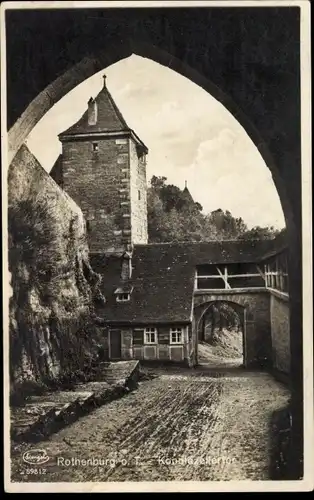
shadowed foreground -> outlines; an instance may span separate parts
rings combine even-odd
[[[287,390],[265,373],[250,373],[240,369],[231,374],[227,371],[214,373],[206,365],[195,370],[158,370],[158,377],[141,382],[138,390],[117,401],[107,404],[36,446],[22,445],[12,453],[12,481],[47,481],[51,482],[68,481],[84,482],[89,481],[136,481],[189,480],[269,480],[269,465],[271,451],[270,420],[273,412],[286,405],[289,395]],[[23,452],[37,448],[46,450],[49,460],[41,466],[28,466],[22,459]]]

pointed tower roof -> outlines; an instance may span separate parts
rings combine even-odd
[[[185,181],[185,187],[183,191],[183,194],[186,200],[187,201],[193,203],[194,203],[194,200],[187,186],[187,181]]]
[[[148,152],[147,148],[135,133],[127,124],[123,116],[110,93],[106,84],[106,77],[104,74],[103,78],[104,82],[103,87],[95,99],[91,98],[88,102],[88,108],[77,122],[59,135],[60,141],[73,138],[77,136],[79,137],[89,135],[93,136],[106,135],[119,135],[123,133],[127,135],[132,135],[136,142],[143,146],[146,153]],[[91,121],[89,115],[91,106],[94,110],[94,116]]]

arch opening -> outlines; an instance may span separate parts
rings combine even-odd
[[[240,368],[246,366],[245,345],[246,323],[246,312],[245,307],[230,301],[218,300],[198,306],[194,310],[194,316],[196,320],[197,350],[198,365],[205,366],[212,368]]]

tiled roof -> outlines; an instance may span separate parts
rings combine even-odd
[[[200,264],[222,264],[247,262],[247,263],[259,261],[264,253],[273,248],[273,244],[271,240],[223,240],[219,241],[193,242],[162,243],[143,245],[136,245],[135,248],[138,252],[139,249],[146,254],[154,255],[157,260],[159,254],[164,252],[168,260],[173,256],[175,259],[184,260],[190,263],[194,266]]]
[[[233,241],[194,243],[180,243],[135,245],[132,260],[133,269],[132,276],[128,284],[134,287],[129,302],[121,303],[116,303],[115,290],[124,285],[121,279],[121,259],[113,256],[109,257],[101,254],[92,254],[90,258],[93,269],[102,275],[101,291],[106,296],[106,305],[96,312],[108,322],[142,323],[146,324],[155,323],[179,323],[190,322],[192,310],[192,301],[194,286],[195,266],[199,264],[258,262],[269,247],[270,242],[252,241],[238,241]]]
[[[283,231],[271,241],[269,247],[262,256],[262,260],[266,259],[282,252],[288,249],[288,240],[287,236],[286,231]]]
[[[105,84],[95,99],[98,109],[96,125],[88,125],[88,109],[83,115],[78,122],[73,125],[65,131],[58,135],[61,139],[65,135],[86,134],[98,132],[105,132],[130,131],[130,130],[121,113],[114,101],[106,85]]]

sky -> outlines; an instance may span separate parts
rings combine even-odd
[[[107,76],[106,83],[109,90],[130,128],[134,130],[149,149],[147,160],[147,176],[148,182],[153,175],[166,177],[168,183],[174,184],[183,189],[186,181],[192,197],[203,206],[203,212],[208,213],[219,208],[230,211],[234,217],[242,217],[250,228],[257,225],[281,228],[285,226],[283,213],[278,195],[269,170],[256,147],[243,128],[225,107],[199,86],[174,71],[146,58],[132,55],[96,74],[76,87],[50,109],[34,128],[26,141],[29,148],[48,172],[61,152],[61,144],[57,136],[78,120],[85,111],[90,97],[96,97],[103,85],[103,73]]]

